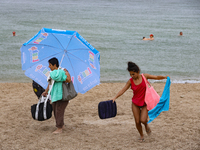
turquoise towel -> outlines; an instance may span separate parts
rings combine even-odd
[[[169,77],[167,77],[167,80],[165,85],[164,90],[161,97],[159,102],[153,109],[148,112],[148,115],[150,120],[147,122],[149,123],[153,121],[162,111],[167,111],[169,110],[170,96],[170,86],[171,82]]]
[[[54,102],[55,102],[62,99],[63,93],[62,88],[62,84],[65,80],[66,82],[67,76],[66,74],[65,76],[65,71],[63,70],[57,69],[59,70],[54,70],[51,72],[50,73],[50,77],[55,81],[51,91],[51,101]]]

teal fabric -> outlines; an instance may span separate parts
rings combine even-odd
[[[54,102],[55,102],[62,99],[63,94],[62,85],[63,82],[66,81],[67,77],[67,75],[66,75],[64,70],[63,70],[57,69],[59,70],[54,70],[51,72],[50,73],[50,77],[55,81],[51,91],[51,101]]]
[[[169,77],[167,77],[167,80],[165,85],[164,90],[161,97],[159,102],[153,109],[148,112],[148,115],[150,120],[147,122],[149,123],[153,121],[162,111],[167,111],[169,110],[170,98],[170,86],[171,82]]]

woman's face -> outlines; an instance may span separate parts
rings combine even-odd
[[[51,70],[52,72],[55,68],[55,64],[54,66],[50,63],[49,62],[49,67]]]
[[[129,71],[130,75],[133,79],[137,79],[139,76],[139,72]]]

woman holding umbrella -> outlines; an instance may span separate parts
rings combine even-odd
[[[59,68],[59,64],[58,59],[54,57],[55,58],[51,58],[48,62],[49,62],[49,67],[51,70],[50,75],[51,79],[52,79],[55,81],[52,88],[50,95],[51,95],[51,100],[53,108],[55,120],[56,120],[56,125],[57,129],[52,133],[62,133],[62,129],[64,128],[64,115],[65,109],[67,106],[69,101],[62,101],[62,83],[65,82],[70,82],[71,80],[70,74],[69,73],[66,69],[62,70],[63,69],[57,69]],[[47,88],[42,95],[45,96],[48,94],[49,88],[49,84]]]

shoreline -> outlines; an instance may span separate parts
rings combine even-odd
[[[163,112],[152,122],[149,124],[151,128],[152,132],[151,136],[147,136],[144,129],[145,142],[141,143],[137,140],[139,135],[135,126],[134,118],[131,109],[131,100],[133,93],[130,89],[116,100],[117,106],[117,116],[113,118],[103,120],[98,117],[98,103],[110,99],[126,84],[124,83],[101,83],[100,85],[96,86],[84,94],[80,94],[70,102],[65,111],[65,128],[62,134],[56,135],[51,133],[56,129],[54,116],[48,120],[42,122],[33,120],[30,111],[31,105],[36,104],[38,101],[37,97],[33,91],[32,83],[0,83],[0,130],[1,134],[0,139],[0,149],[8,150],[13,149],[67,149],[81,149],[121,149],[125,150],[134,149],[142,149],[146,150],[150,147],[153,149],[181,149],[185,150],[192,149],[200,149],[200,143],[199,141],[200,137],[200,118],[199,120],[200,112],[199,110],[200,106],[199,100],[200,94],[200,84],[178,84],[172,83],[170,87],[170,107],[169,111]],[[165,83],[152,83],[152,85],[159,95],[161,95],[165,85]]]
[[[171,84],[200,84],[200,81],[198,80],[191,80],[193,81],[188,80],[186,81],[171,81]],[[7,82],[9,81],[0,81],[0,85],[2,83],[10,83],[8,84],[13,83],[28,83],[26,84],[31,83],[32,83],[32,79],[30,82],[24,81],[26,82],[13,81]],[[111,83],[125,83],[129,80],[125,81],[101,81],[100,84]],[[153,82],[150,80],[148,81],[152,84],[161,84],[159,83],[163,84],[161,83],[166,83],[166,79],[165,81],[157,81]]]
[[[200,83],[200,80],[196,79],[187,79],[181,80],[173,79],[169,78],[171,79],[171,83],[186,84]],[[32,83],[32,79],[28,78],[29,77],[26,77],[25,81],[17,80],[17,81],[13,79],[13,80],[6,81],[8,80],[1,81],[0,79],[0,83]],[[101,81],[100,79],[100,84],[103,83],[126,83],[129,79],[128,77],[127,80],[121,81],[123,80],[115,80],[117,81],[113,80],[107,81]],[[150,83],[164,83],[167,81],[165,80],[149,80]]]

